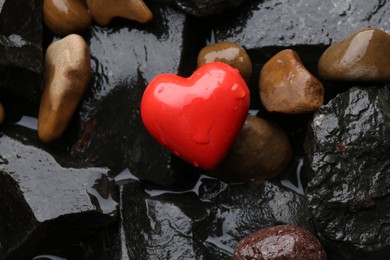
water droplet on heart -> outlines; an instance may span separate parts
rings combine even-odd
[[[237,89],[238,88],[238,84],[234,84],[231,88],[231,91],[233,91]]]
[[[210,142],[210,138],[208,134],[208,131],[199,131],[201,130],[197,131],[195,135],[192,137],[193,141],[194,141],[199,144],[208,144]]]
[[[175,156],[179,157],[180,155],[180,153],[179,152],[175,150],[174,152]]]
[[[236,105],[233,107],[233,111],[237,111],[239,106],[237,105]]]
[[[199,167],[199,163],[197,161],[193,161],[193,164],[195,167]]]
[[[164,91],[164,87],[161,87],[158,91],[158,93],[160,93]]]
[[[243,89],[239,89],[235,92],[236,96],[235,95],[236,99],[240,99],[240,100],[245,98],[246,96],[246,94],[244,90]]]

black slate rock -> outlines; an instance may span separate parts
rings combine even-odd
[[[0,259],[29,259],[36,255],[65,248],[80,241],[97,232],[99,228],[109,226],[115,222],[117,214],[117,193],[113,182],[108,176],[107,168],[90,167],[82,163],[75,161],[68,157],[53,156],[40,145],[35,131],[15,126],[3,126],[0,140]],[[66,161],[66,165],[61,165],[59,161]]]
[[[149,82],[157,75],[163,73],[170,73],[184,75],[188,74],[195,65],[196,59],[189,58],[193,48],[193,42],[189,42],[191,31],[190,23],[187,16],[169,7],[156,5],[151,5],[154,16],[153,21],[145,26],[123,20],[117,20],[108,27],[93,26],[89,34],[85,36],[90,48],[92,72],[92,78],[90,88],[79,110],[80,129],[75,134],[76,138],[71,150],[74,157],[98,166],[108,166],[115,175],[127,167],[132,173],[141,179],[163,185],[172,185],[186,180],[191,174],[192,167],[178,159],[151,137],[143,125],[140,115],[140,104],[144,90]]]
[[[324,106],[316,113],[309,128],[305,142],[305,149],[307,156],[305,160],[306,177],[308,181],[307,192],[309,206],[315,217],[315,222],[330,259],[387,259],[390,252],[390,193],[389,185],[390,181],[390,86],[365,87],[353,87],[349,92],[339,95]]]
[[[5,89],[22,96],[34,102],[39,101],[40,91],[42,83],[43,62],[42,45],[42,36],[43,32],[42,17],[42,0],[0,0],[0,89]]]

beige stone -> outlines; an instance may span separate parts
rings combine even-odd
[[[310,113],[316,111],[323,104],[324,96],[324,89],[320,81],[311,74],[304,66],[298,55],[294,50],[287,49],[278,53],[269,60],[263,67],[260,73],[259,84],[259,90],[262,103],[267,110],[271,112],[278,112],[288,114]]]
[[[199,52],[197,60],[197,68],[207,63],[215,61],[225,63],[238,70],[247,83],[249,82],[252,72],[252,64],[249,56],[243,47],[237,44],[232,42],[222,42],[210,45],[205,47]]]
[[[142,23],[146,23],[151,21],[153,17],[152,13],[145,3],[141,0],[117,0],[114,2],[111,0],[87,0],[87,3],[90,10],[93,18],[98,25],[104,26],[108,25],[114,17],[119,17],[127,19],[136,21]]]
[[[45,23],[50,30],[54,33],[59,35],[64,36],[74,33],[79,33],[86,30],[90,27],[92,22],[92,18],[88,10],[85,0],[44,0],[43,5],[43,16]]]
[[[266,180],[271,179],[279,175],[288,165],[292,157],[292,147],[285,132],[275,125],[255,116],[248,116],[238,136],[228,154],[216,170],[210,173],[212,175],[226,181],[239,181],[252,179],[259,180]]]
[[[46,51],[45,62],[45,78],[38,119],[38,134],[40,139],[44,142],[52,142],[59,138],[65,131],[89,83],[91,66],[88,46],[82,37],[78,35],[72,34],[51,44]]]
[[[322,55],[319,61],[318,68],[319,76],[324,79],[331,80],[360,81],[390,81],[390,35],[378,29],[372,28],[370,29],[365,29],[355,32],[346,38],[330,46]]]

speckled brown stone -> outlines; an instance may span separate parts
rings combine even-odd
[[[205,47],[199,52],[197,60],[197,64],[198,68],[206,63],[216,61],[228,64],[229,65],[238,70],[247,83],[249,82],[252,72],[252,64],[250,59],[247,53],[244,48],[237,44],[232,42],[221,42],[215,44],[209,45]]]
[[[127,19],[136,21],[142,23],[146,23],[151,21],[153,17],[152,13],[145,3],[141,0],[117,0],[114,2],[111,0],[87,0],[87,3],[90,10],[93,18],[98,25],[104,26],[108,25],[114,17],[119,17]]]
[[[72,34],[51,44],[46,51],[45,64],[45,79],[43,92],[41,100],[38,121],[38,134],[40,139],[44,142],[52,142],[59,138],[65,131],[84,93],[88,86],[91,68],[89,50],[87,44],[80,35]]]
[[[370,29],[365,29],[355,32],[346,38],[332,45],[324,52],[320,58],[318,67],[319,75],[322,79],[333,80],[358,81],[390,81],[390,35],[378,29],[372,28]]]
[[[235,142],[227,155],[217,169],[210,174],[227,181],[236,181],[252,179],[261,180],[272,179],[281,173],[288,165],[292,157],[292,148],[286,134],[277,126],[265,120],[255,116],[248,116]]]
[[[259,86],[260,97],[263,104],[266,109],[271,112],[278,112],[288,114],[310,113],[316,111],[323,104],[324,96],[324,88],[317,78],[316,78],[305,68],[296,52],[290,49],[286,49],[278,53],[269,60],[263,67],[260,73]]]
[[[281,260],[323,260],[327,259],[325,251],[317,238],[308,231],[299,227],[290,225],[281,225],[262,229],[246,237],[240,241],[235,250],[233,260],[245,260],[249,259],[258,260],[268,259]]]
[[[3,106],[1,102],[0,105],[0,125],[4,122],[5,116],[5,111]]]
[[[79,33],[89,28],[92,22],[92,18],[88,10],[85,0],[44,0],[43,5],[43,16],[45,23],[50,30],[54,33],[59,35],[64,36],[68,35],[72,33]]]

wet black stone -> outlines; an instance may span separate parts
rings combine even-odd
[[[124,234],[126,239],[127,253],[130,258],[145,259],[231,259],[235,247],[243,237],[261,228],[281,224],[294,224],[305,228],[314,231],[311,222],[311,214],[308,208],[304,197],[283,189],[271,183],[250,182],[242,184],[228,185],[214,179],[202,177],[192,191],[177,193],[167,191],[159,194],[152,190],[144,190],[139,183],[133,182],[123,186],[122,201],[122,210]]]
[[[0,0],[0,89],[3,88],[10,90],[33,101],[37,101],[39,98],[42,81],[43,62],[42,47],[42,0]]]
[[[390,252],[390,192],[389,188],[390,178],[390,86],[372,86],[370,87],[357,87],[336,97],[318,111],[315,115],[308,131],[305,147],[307,158],[305,159],[306,177],[309,181],[307,191],[309,206],[315,217],[315,223],[324,244],[328,250],[330,259],[386,259]]]
[[[164,2],[168,3],[173,4],[177,7],[182,11],[188,14],[200,17],[208,16],[222,13],[227,10],[232,9],[240,5],[245,0],[156,0],[154,1]]]
[[[149,81],[159,74],[168,73],[187,75],[195,65],[195,58],[190,59],[192,42],[187,42],[191,39],[190,23],[185,15],[168,7],[156,5],[151,5],[154,16],[152,23],[145,25],[124,21],[119,19],[112,23],[110,27],[103,27],[93,26],[86,38],[90,48],[93,72],[91,85],[84,101],[81,105],[79,115],[81,125],[72,149],[73,156],[99,166],[107,166],[111,168],[114,174],[119,172],[125,168],[129,168],[132,173],[141,179],[164,185],[171,185],[179,182],[191,175],[192,167],[175,157],[153,139],[144,127],[140,115],[140,103],[143,92]]]
[[[39,141],[35,131],[15,126],[3,126],[0,141],[0,153],[1,157],[0,168],[0,259],[30,259],[35,255],[68,247],[97,232],[98,228],[112,225],[116,219],[117,198],[116,191],[113,181],[108,177],[108,170],[104,168],[91,167],[83,163],[77,162],[68,157],[60,159],[55,155],[48,153],[42,146],[36,145]],[[67,160],[67,165],[63,166],[58,162]]]

